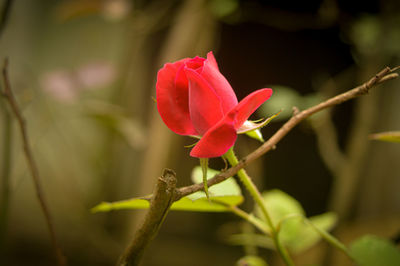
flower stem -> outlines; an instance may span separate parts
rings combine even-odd
[[[268,212],[264,201],[261,194],[251,179],[243,168],[237,172],[238,177],[249,192],[258,206],[259,206],[265,218],[268,225],[271,229],[270,235],[278,252],[284,261],[286,265],[290,266],[294,265],[294,264],[287,251],[279,240],[279,233],[273,224],[272,220]],[[239,162],[232,148],[230,148],[223,156],[227,159],[229,163],[233,166],[237,165]]]
[[[263,222],[254,216],[249,214],[246,212],[240,209],[235,206],[229,206],[230,209],[232,213],[233,213],[250,223],[266,235],[270,236],[270,228],[266,226]]]
[[[353,258],[349,251],[347,247],[336,238],[332,235],[326,231],[321,229],[315,225],[308,219],[304,217],[302,217],[304,222],[312,227],[318,233],[319,233],[322,238],[329,243],[334,247],[342,252],[352,260],[353,260]]]

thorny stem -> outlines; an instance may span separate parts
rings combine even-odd
[[[175,172],[169,169],[164,169],[162,176],[158,178],[150,203],[150,207],[143,222],[137,231],[133,240],[119,259],[118,266],[134,266],[139,265],[143,254],[146,248],[154,237],[155,237],[165,218],[173,202],[176,184],[177,181]]]
[[[258,189],[255,185],[250,177],[244,169],[240,169],[237,173],[239,178],[246,188],[250,193],[256,203],[260,208],[271,230],[270,235],[273,241],[278,252],[284,261],[286,265],[290,266],[294,265],[294,264],[287,251],[284,247],[279,240],[279,235],[277,230],[274,225],[266,207],[265,201],[264,201],[262,196]],[[233,148],[230,148],[227,153],[224,154],[224,156],[232,166],[238,165],[239,161],[234,153]]]

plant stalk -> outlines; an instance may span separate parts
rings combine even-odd
[[[259,206],[265,218],[268,225],[271,229],[270,235],[278,252],[287,266],[293,266],[294,264],[287,251],[280,241],[279,242],[279,237],[277,229],[275,227],[269,214],[264,201],[261,194],[246,171],[242,167],[237,173],[238,177],[249,192],[258,206]],[[239,162],[239,161],[234,152],[232,147],[223,155],[228,161],[232,167],[236,166]]]

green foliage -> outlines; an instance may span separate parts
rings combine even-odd
[[[143,199],[139,198],[136,198],[132,199],[114,202],[103,202],[92,208],[91,211],[93,213],[102,212],[106,212],[114,210],[129,209],[145,209],[149,208],[150,205],[148,200]]]
[[[206,197],[196,196],[196,199],[194,200],[189,197],[185,197],[173,203],[170,210],[183,211],[211,212],[226,212],[230,211],[229,206],[237,206],[243,202],[243,196],[232,196],[212,196],[209,201]],[[132,199],[114,202],[103,202],[91,209],[92,213],[102,212],[106,212],[115,210],[132,209],[147,209],[150,205],[148,200],[139,198]]]
[[[251,255],[243,257],[237,262],[236,266],[268,266],[267,262],[262,259],[261,257],[255,256],[249,256]]]
[[[400,265],[400,252],[398,248],[387,240],[379,237],[370,235],[366,235],[353,242],[350,247],[350,253],[353,258],[358,265],[363,266],[379,266],[383,265],[388,266],[396,266]]]
[[[209,188],[209,201],[207,198],[205,193],[201,191],[194,193],[175,202],[171,205],[171,210],[182,211],[214,212],[229,212],[231,206],[236,206],[242,203],[244,199],[241,193],[240,188],[234,179],[231,178]],[[136,198],[114,202],[103,202],[91,209],[92,213],[101,212],[106,212],[114,210],[131,209],[146,209],[150,206],[149,202],[150,196],[143,198]],[[192,172],[192,180],[196,183],[201,183],[203,179],[203,172],[201,166],[196,166]],[[220,172],[213,169],[207,168],[207,179],[209,179]]]
[[[210,196],[242,196],[241,190],[234,178],[230,178],[226,180],[209,188],[209,192]],[[193,167],[191,178],[194,183],[201,183],[203,176],[202,170],[200,166]],[[205,197],[205,193],[200,191],[195,193],[188,196],[190,199],[195,200],[199,198]],[[209,179],[216,175],[220,173],[219,171],[209,168],[208,167],[207,174],[207,179]]]
[[[174,203],[171,208],[173,210],[200,211],[221,212],[230,211],[229,206],[236,206],[242,203],[244,199],[241,193],[240,187],[232,177],[226,180],[207,189],[208,190],[210,201],[208,201],[205,192],[201,191],[192,194],[179,201]],[[203,170],[201,166],[197,166],[193,168],[191,178],[194,183],[203,183]],[[207,180],[220,173],[219,171],[207,167],[206,175],[207,173]]]
[[[243,196],[210,196],[209,201],[206,197],[202,197],[195,200],[190,199],[189,197],[185,197],[173,203],[170,210],[182,211],[186,211],[209,212],[226,212],[230,211],[230,206],[237,206],[243,202]]]
[[[274,225],[278,228],[281,241],[292,253],[301,253],[315,244],[321,239],[321,234],[313,227],[317,227],[319,230],[324,231],[332,229],[335,224],[337,219],[335,214],[331,213],[326,213],[316,216],[308,218],[305,217],[305,213],[299,202],[287,194],[279,190],[271,190],[262,194]],[[260,210],[256,207],[256,213],[261,219],[263,216]]]
[[[209,8],[214,15],[219,18],[225,17],[231,14],[237,10],[239,6],[239,1],[237,0],[212,0],[210,1],[209,2]]]
[[[381,36],[381,27],[380,22],[378,18],[373,16],[364,16],[359,19],[354,23],[352,27],[350,36],[353,42],[356,46],[359,52],[366,54],[370,54],[377,51],[378,43],[379,39]]]
[[[374,140],[378,140],[387,142],[391,142],[400,143],[400,131],[394,131],[390,132],[384,132],[370,135],[370,138]]]
[[[280,234],[282,234],[282,239],[286,239],[286,243],[292,252],[296,253],[300,253],[311,247],[315,244],[321,239],[321,235],[311,225],[301,220],[291,225],[292,226],[291,230],[284,231]],[[332,213],[326,213],[319,215],[308,218],[309,223],[311,223],[316,227],[322,230],[327,231],[333,228],[337,220],[336,214]]]

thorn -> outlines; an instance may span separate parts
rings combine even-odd
[[[223,156],[221,156],[222,159],[225,165],[223,169],[222,168],[221,172],[225,172],[228,168],[228,163],[225,157]]]
[[[395,67],[391,69],[390,68],[390,72],[394,72],[400,69],[400,66],[396,66],[398,67]]]
[[[299,107],[293,106],[292,108],[293,116],[297,115],[300,111],[298,108]]]

